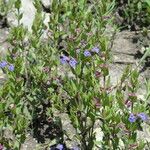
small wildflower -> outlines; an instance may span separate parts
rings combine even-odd
[[[105,20],[112,18],[109,16],[103,16],[102,18]]]
[[[58,144],[56,147],[57,149],[62,150],[63,150],[64,146],[62,144]]]
[[[10,71],[14,71],[14,65],[12,64],[11,63],[8,67],[8,68]]]
[[[2,144],[0,144],[0,150],[4,150],[2,149],[4,148]]]
[[[89,36],[92,36],[93,34],[94,33],[90,32],[86,34]]]
[[[108,67],[108,65],[106,64],[102,64],[100,65],[101,69],[107,69]]]
[[[82,32],[81,31],[81,30],[82,29],[78,28],[74,30],[78,33]]]
[[[101,106],[99,99],[95,98],[94,100],[95,102],[95,106],[96,108],[100,108]]]
[[[64,55],[60,57],[60,61],[62,64],[66,64],[69,60],[69,57],[68,57]]]
[[[128,96],[131,97],[136,97],[136,94],[134,93],[129,93]]]
[[[135,122],[136,120],[137,119],[135,115],[131,113],[128,119],[131,123]]]
[[[94,47],[91,51],[97,53],[99,53],[100,49],[98,47]]]
[[[138,145],[137,143],[134,143],[129,145],[129,149],[137,149]]]
[[[95,75],[96,77],[100,77],[102,75],[101,72],[97,71],[96,70]]]
[[[138,113],[140,114],[136,115],[144,121],[147,121],[148,117],[145,113]]]
[[[84,51],[84,56],[87,57],[91,56],[91,53],[87,50]]]
[[[7,62],[6,61],[2,61],[1,63],[0,61],[0,67],[3,68],[7,66]]]
[[[52,121],[54,120],[50,117],[46,120],[50,123],[54,122]]]
[[[127,100],[126,99],[125,104],[128,108],[132,105],[132,102],[129,100]]]
[[[71,59],[70,59],[69,63],[71,67],[75,68],[77,63],[77,61],[73,58]]]

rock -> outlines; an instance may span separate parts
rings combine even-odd
[[[21,23],[30,30],[31,30],[32,24],[35,17],[36,10],[33,4],[33,1],[31,0],[21,0],[21,6],[20,10],[22,14],[23,12],[23,16],[21,20]],[[12,26],[17,26],[18,24],[16,14],[15,16],[16,10],[14,9],[8,13],[7,16],[7,20],[9,25]]]
[[[104,134],[100,128],[96,128],[94,131],[94,132],[96,135],[96,141],[102,141],[103,139]]]
[[[31,31],[31,28],[35,17],[36,11],[36,9],[33,3],[35,1],[31,0],[21,0],[21,6],[20,10],[22,14],[23,12],[23,16],[20,22],[23,23],[24,26],[28,28],[29,31]],[[15,14],[16,13],[17,13],[16,9],[14,7],[7,15],[7,19],[9,27],[10,26],[17,26],[18,24],[17,18]],[[49,13],[45,13],[43,10],[44,24],[48,27],[49,18],[50,14]],[[42,5],[43,3],[44,7],[49,7],[50,5],[50,0],[42,0]]]
[[[2,70],[0,70],[0,88],[2,86],[5,81],[5,77],[6,79],[4,72],[3,74]]]
[[[8,28],[2,28],[4,29],[0,29],[0,58],[1,60],[5,60],[6,55],[8,51],[8,48],[10,48],[10,45],[7,41],[8,36],[9,32]],[[3,85],[4,82],[6,78],[6,76],[1,69],[0,67],[0,86]]]
[[[50,14],[48,13],[44,13],[43,11],[44,23],[47,27],[48,29],[49,25],[48,25],[50,21]]]
[[[26,139],[24,143],[23,145],[22,143],[21,150],[31,150],[35,149],[37,149],[35,148],[39,146],[37,142],[32,136],[28,134]]]
[[[4,29],[0,29],[0,54],[1,58],[4,58],[6,56],[7,50],[9,47],[10,49],[10,45],[7,41],[8,36],[9,32],[8,28],[2,28]]]
[[[149,128],[150,130],[149,125],[149,124],[144,123],[142,124],[143,130],[144,131],[138,131],[137,134],[137,138],[140,140],[145,140],[143,141],[147,142],[145,141],[150,142],[150,135]]]
[[[24,25],[30,29],[31,27],[35,16],[36,10],[34,6],[32,1],[30,0],[22,0],[22,8],[21,9],[23,13],[23,17],[21,21]]]
[[[135,59],[134,57],[138,50],[140,50],[139,46],[138,48],[138,43],[134,43],[133,40],[138,37],[137,36],[134,32],[124,31],[123,31],[118,33],[117,33],[115,38],[114,41],[113,45],[112,50],[115,54],[115,56],[118,52],[119,56],[121,54],[130,56],[128,55],[130,55],[134,58],[131,59]],[[124,58],[127,58],[125,55]]]
[[[41,0],[41,1],[43,5],[46,9],[49,9],[51,4],[51,0]]]
[[[7,20],[8,24],[10,27],[15,26],[17,26],[17,20],[15,16],[15,13],[13,12],[9,12],[7,15]]]

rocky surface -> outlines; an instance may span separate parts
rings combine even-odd
[[[27,135],[27,138],[24,144],[22,145],[21,150],[37,150],[35,149],[39,146],[37,142],[31,135]]]

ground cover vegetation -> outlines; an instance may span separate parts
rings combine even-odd
[[[38,149],[54,149],[63,150],[67,149],[78,150],[94,150],[98,149],[107,150],[117,150],[121,149],[128,150],[132,149],[142,150],[150,144],[144,139],[138,139],[137,132],[143,129],[143,124],[148,124],[150,112],[149,106],[150,88],[150,84],[149,80],[144,80],[146,92],[143,95],[143,99],[138,97],[138,90],[142,87],[139,78],[139,68],[145,61],[149,61],[149,44],[144,50],[145,54],[134,69],[129,64],[116,84],[112,86],[112,80],[110,72],[110,67],[112,63],[112,54],[111,50],[114,36],[107,33],[110,26],[115,33],[120,29],[127,27],[132,30],[141,30],[141,32],[148,34],[150,17],[150,4],[148,0],[129,1],[119,0],[121,1],[103,0],[76,0],[72,1],[64,0],[53,0],[49,9],[50,13],[48,27],[44,23],[43,7],[40,0],[34,0],[34,5],[37,10],[33,24],[30,31],[20,22],[24,14],[19,10],[22,4],[20,0],[16,0],[6,3],[0,0],[0,17],[3,21],[2,26],[10,28],[7,42],[11,45],[5,56],[0,56],[0,68],[5,75],[5,81],[0,87],[0,150],[6,149],[11,150],[20,150],[23,144],[26,140],[28,134],[35,138],[43,146]],[[11,26],[7,25],[7,13],[12,9],[16,9],[17,26]],[[63,123],[67,118],[72,127],[73,138],[71,139],[68,134],[68,130],[63,128]],[[97,139],[96,127],[100,129],[101,140]],[[66,144],[66,140],[76,143],[70,147]],[[121,25],[115,13],[119,14],[119,19],[121,18]],[[62,114],[68,115],[63,119]],[[46,40],[42,37],[46,33]],[[45,139],[49,139],[47,143]],[[55,141],[53,146],[52,141]]]

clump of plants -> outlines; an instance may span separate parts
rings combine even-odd
[[[146,141],[137,139],[137,131],[143,128],[142,124],[148,120],[149,116],[149,112],[147,99],[138,99],[138,90],[140,87],[138,70],[133,70],[129,65],[116,85],[112,85],[112,80],[110,72],[111,56],[110,42],[111,38],[105,35],[106,26],[110,24],[113,25],[110,16],[114,8],[115,3],[108,0],[96,1],[90,1],[84,0],[71,2],[66,0],[61,1],[57,0],[52,2],[50,9],[51,12],[49,25],[46,27],[43,22],[42,7],[38,0],[34,1],[37,12],[32,28],[32,32],[30,32],[19,22],[23,15],[20,12],[21,0],[16,0],[14,7],[17,9],[18,27],[12,27],[8,40],[12,47],[5,58],[1,58],[0,67],[6,75],[6,82],[1,86],[0,95],[1,100],[0,107],[0,146],[10,149],[20,150],[27,137],[27,133],[29,133],[38,140],[39,143],[44,143],[47,137],[49,140],[49,144],[43,145],[45,149],[52,149],[56,148],[60,150],[69,149],[64,138],[68,134],[62,127],[64,120],[60,117],[62,113],[67,114],[70,123],[75,130],[73,137],[74,142],[79,143],[73,149],[89,150],[96,149],[142,149],[146,146]],[[101,129],[102,140],[96,140],[96,128]],[[47,36],[48,40],[46,41],[41,38],[46,30],[48,30]],[[46,125],[48,127],[46,131],[42,136],[42,132]],[[55,145],[51,145],[51,141],[55,139]],[[9,131],[10,134],[5,134]]]
[[[139,30],[143,28],[143,27],[147,27],[149,30],[150,18],[150,1],[148,0],[127,0],[129,1],[124,0],[120,0],[116,2],[118,4],[116,5],[118,16],[118,22],[121,26],[121,28],[127,28],[131,30]]]

